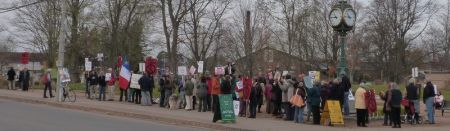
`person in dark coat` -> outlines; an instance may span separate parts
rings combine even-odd
[[[164,74],[159,81],[159,85],[160,97],[159,106],[163,108],[165,107],[164,103],[165,99],[165,92],[164,85],[165,87],[164,83],[165,84],[166,77]]]
[[[402,93],[398,88],[396,84],[394,82],[391,87],[391,90],[388,92],[387,97],[388,105],[387,103],[386,110],[391,112],[391,120],[392,121],[394,125],[393,128],[401,128],[401,111],[401,102],[403,98]]]
[[[90,89],[90,93],[89,94],[91,95],[87,96],[91,99],[94,99],[96,97],[96,93],[95,93],[97,89],[96,89],[98,85],[98,76],[96,72],[92,72],[94,73],[91,73],[88,79],[90,87],[89,87]]]
[[[22,90],[24,91],[28,91],[29,86],[30,74],[27,68],[24,69],[24,70],[19,73],[19,81],[21,85]]]
[[[197,86],[196,89],[197,87],[197,94],[196,94],[199,99],[199,103],[198,112],[206,112],[207,108],[207,103],[206,99],[207,95],[207,88],[206,79],[205,77],[201,77],[201,81],[200,82]]]
[[[258,113],[261,113],[261,108],[263,104],[264,94],[264,89],[263,89],[265,86],[265,79],[262,77],[260,77],[258,81],[258,83],[256,87],[257,87],[256,90],[257,92],[256,93],[258,109]]]
[[[282,90],[280,89],[280,85],[278,83],[278,79],[277,81],[271,82],[272,86],[272,97],[271,97],[274,104],[274,109],[273,114],[274,116],[278,116],[279,117],[281,113],[282,97]]]
[[[330,92],[332,92],[329,97],[328,100],[336,100],[340,102],[340,107],[342,107],[344,99],[344,87],[343,89],[340,85],[340,81],[338,79],[334,79],[336,80],[333,80],[333,82],[332,86],[330,90]]]
[[[426,86],[423,93],[423,101],[426,106],[428,119],[429,120],[429,124],[435,124],[434,116],[435,116],[434,106],[436,93],[435,94],[434,85],[430,82],[432,81],[428,81],[426,84]]]
[[[13,67],[10,67],[10,69],[7,73],[8,79],[7,78],[8,82],[8,90],[15,90],[15,81],[16,73]]]
[[[414,116],[413,120],[414,118],[417,123],[419,119],[420,108],[419,101],[419,92],[420,88],[419,87],[415,85],[415,80],[416,79],[412,78],[408,81],[409,83],[409,84],[406,88],[406,99],[415,106],[413,106],[415,112],[413,112],[409,113],[409,116]]]
[[[342,76],[340,85],[343,90],[344,90],[343,103],[343,109],[344,115],[348,116],[349,114],[349,102],[348,104],[349,99],[348,97],[350,93],[349,93],[352,86],[349,78],[348,78],[344,73],[340,75]]]
[[[309,99],[310,99],[312,113],[313,115],[313,124],[318,125],[320,124],[320,113],[321,95],[321,87],[320,82],[316,81],[314,84],[313,88],[309,89],[310,91],[307,92],[308,98]]]
[[[153,87],[154,85],[153,80],[148,74],[144,73],[142,77],[140,78],[138,82],[140,86],[141,90],[141,94],[142,98],[141,103],[143,106],[151,106],[153,104],[152,101],[152,97],[150,93],[150,91]]]
[[[388,86],[388,90],[383,93],[381,91],[379,97],[384,101],[383,109],[384,117],[384,121],[383,126],[392,126],[392,116],[390,116],[391,114],[390,110],[385,109],[389,106],[388,103],[389,105],[387,98],[388,100],[388,93],[389,95],[391,88],[392,90],[393,83],[390,83]]]
[[[249,102],[250,100],[250,108],[249,113],[250,111],[250,116],[247,118],[256,118],[256,109],[258,105],[259,101],[258,103],[258,93],[257,89],[259,85],[257,83],[255,79],[255,83],[252,87],[250,93]]]
[[[101,101],[103,100],[104,101],[106,100],[106,96],[105,93],[107,82],[106,83],[106,78],[104,72],[101,72],[98,78],[99,89],[99,93],[98,100]]]

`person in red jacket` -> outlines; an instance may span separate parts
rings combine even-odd
[[[211,101],[211,96],[212,98],[211,94],[212,88],[211,76],[210,76],[206,78],[207,88],[207,95],[206,99],[207,105],[207,111],[211,111],[212,110],[211,107],[212,102]]]
[[[252,80],[247,76],[243,78],[242,77],[243,88],[239,90],[241,96],[240,97],[240,112],[239,116],[244,117],[246,117],[248,104],[249,104],[249,100],[252,84],[253,86]]]

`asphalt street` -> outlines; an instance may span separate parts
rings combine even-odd
[[[0,99],[0,131],[124,131],[128,130],[133,131],[198,131],[203,129],[188,127],[180,127],[156,123],[152,123],[147,121],[103,115],[73,110],[56,108],[40,105],[29,104]]]

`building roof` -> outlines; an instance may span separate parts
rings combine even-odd
[[[0,52],[0,58],[3,63],[21,63],[21,56],[23,52]],[[29,61],[32,62],[41,62],[45,60],[45,55],[42,53],[30,53],[30,57]]]

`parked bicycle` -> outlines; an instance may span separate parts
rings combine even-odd
[[[71,89],[68,85],[68,82],[63,82],[62,84],[63,88],[62,86],[63,92],[63,100],[61,101],[65,102],[66,101],[71,102],[75,102],[76,100],[76,95],[75,91]]]

